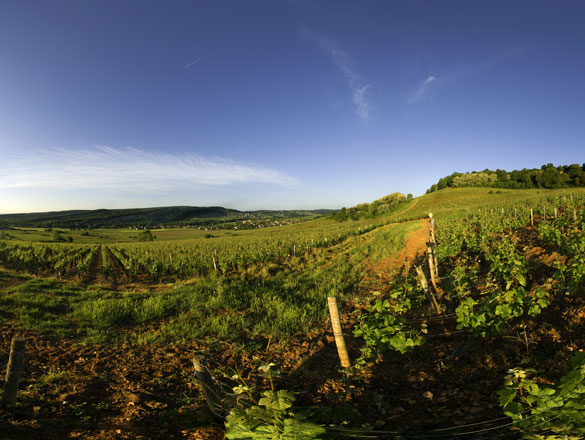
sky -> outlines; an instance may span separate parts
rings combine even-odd
[[[476,1],[214,0],[204,1],[100,0],[0,0],[0,213],[37,212],[69,209],[124,208],[183,205],[220,206],[245,210],[338,208],[371,201],[392,192],[420,195],[437,180],[456,171],[535,168],[548,163],[563,165],[585,162],[585,4],[581,1]]]

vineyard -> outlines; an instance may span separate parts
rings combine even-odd
[[[169,241],[77,244],[0,240],[1,364],[5,363],[11,335],[19,330],[30,341],[20,401],[13,411],[0,411],[0,426],[14,438],[182,438],[186,439],[353,438],[493,438],[576,439],[585,436],[585,207],[584,191],[507,190],[494,195],[481,188],[438,191],[416,199],[390,215],[339,222],[326,218],[300,224],[255,230],[203,233],[197,238]],[[327,312],[327,296],[337,296],[351,366],[342,369]]]
[[[324,219],[312,223],[310,227],[295,225],[289,227],[225,233],[206,233],[192,239],[139,243],[133,242],[97,245],[93,244],[71,244],[11,241],[0,240],[0,262],[3,267],[36,275],[55,276],[81,280],[100,278],[106,282],[116,275],[122,275],[125,281],[133,282],[137,279],[152,281],[173,281],[208,275],[212,270],[222,274],[241,271],[253,264],[273,262],[310,252],[314,249],[335,245],[351,236],[363,234],[385,223],[382,219],[366,219],[343,224]]]

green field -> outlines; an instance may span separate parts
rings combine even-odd
[[[424,195],[415,199],[412,204],[393,214],[390,218],[396,220],[425,217],[430,212],[439,217],[444,215],[469,213],[480,208],[489,209],[513,208],[517,206],[528,204],[534,206],[564,197],[570,198],[572,196],[576,198],[585,196],[585,188],[553,189],[549,190],[537,189],[518,190],[487,188],[458,188],[443,190]]]

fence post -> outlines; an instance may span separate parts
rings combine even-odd
[[[436,278],[436,272],[437,270],[435,266],[434,255],[434,251],[432,247],[432,245],[431,245],[427,247],[427,251],[429,270],[430,276],[431,278],[431,282],[438,295],[440,291],[441,290],[437,287]]]
[[[534,224],[533,209],[534,208],[530,208],[530,216],[531,226],[535,225]]]
[[[25,342],[24,336],[17,335],[12,338],[11,347],[5,380],[2,402],[3,406],[13,406],[15,405],[20,378],[24,364]]]
[[[556,221],[558,213],[556,206],[554,209],[554,215]]]
[[[441,310],[439,305],[430,289],[429,290],[428,282],[425,275],[420,266],[415,266],[416,271],[418,275],[420,283],[423,288],[425,294],[431,303],[431,306],[436,310],[437,314],[441,314]]]
[[[429,217],[431,218],[430,227],[430,245],[432,252],[432,257],[434,265],[434,275],[437,279],[438,277],[438,264],[436,254],[436,250],[435,227],[435,220],[432,214],[433,213],[429,213]]]
[[[217,272],[217,268],[216,259],[217,251],[218,250],[214,249],[214,254],[212,256],[212,260],[215,272],[216,270]]]
[[[202,355],[193,355],[193,364],[196,377],[202,389],[204,397],[211,412],[218,417],[224,417],[226,412],[222,404],[221,393],[216,388],[216,386],[207,368],[206,358]]]
[[[328,305],[331,318],[334,336],[341,364],[343,368],[347,368],[350,366],[350,362],[343,335],[340,321],[338,308],[336,298],[335,296],[328,296]]]

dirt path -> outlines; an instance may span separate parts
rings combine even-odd
[[[430,220],[419,220],[420,227],[410,232],[406,240],[403,248],[397,253],[385,259],[374,262],[365,269],[367,282],[366,284],[369,289],[379,290],[383,290],[396,275],[399,272],[405,267],[411,266],[418,257],[424,255],[429,237]]]
[[[93,257],[89,267],[89,269],[84,281],[87,284],[92,284],[97,282],[101,270],[102,264],[102,257],[103,247],[101,244]]]
[[[111,284],[115,287],[119,284],[127,284],[129,281],[123,266],[119,260],[112,252],[109,247],[103,245],[103,250],[109,260],[111,268],[110,280]]]

